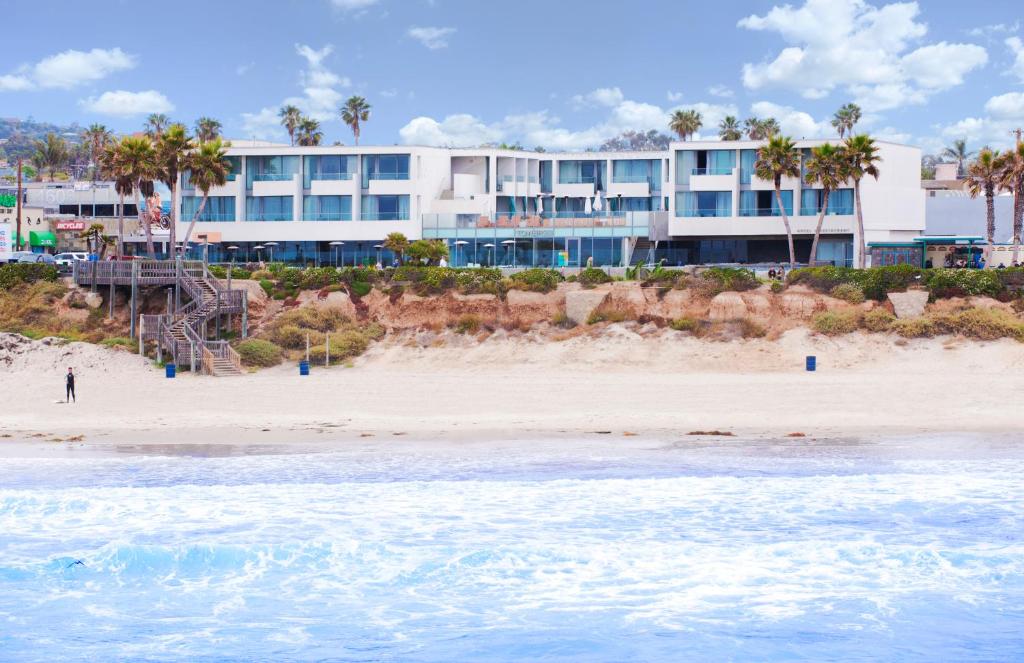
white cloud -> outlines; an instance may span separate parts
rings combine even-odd
[[[1016,33],[1020,28],[1020,22],[1017,21],[1012,24],[1001,23],[997,24],[992,24],[974,28],[967,32],[968,35],[976,37],[991,36],[1002,33]]]
[[[941,128],[941,135],[947,139],[965,138],[974,148],[985,144],[997,149],[1012,147],[1015,140],[1011,132],[1024,124],[1024,92],[1011,92],[990,98],[984,106],[986,114],[980,117],[968,117]]]
[[[677,102],[681,101],[684,96],[682,92],[677,92],[669,91],[666,93],[666,97],[669,102]]]
[[[357,12],[364,11],[379,2],[379,0],[330,0],[332,6],[340,10],[347,12]]]
[[[436,50],[448,47],[448,38],[456,32],[456,28],[450,27],[421,27],[413,26],[408,29],[407,35],[419,41],[422,45],[431,50]]]
[[[242,126],[244,135],[248,138],[265,139],[278,138],[283,132],[277,110],[268,106],[255,113],[242,113]]]
[[[1024,113],[1024,93],[1017,92],[1013,92],[990,98],[985,105],[985,110],[991,115],[997,118],[1010,118],[1021,117]]]
[[[1024,83],[1024,42],[1019,38],[1015,36],[1005,40],[1005,44],[1013,54],[1015,59],[1013,63],[1010,67],[1009,73],[1016,75],[1021,82]]]
[[[136,67],[135,57],[125,53],[120,48],[106,49],[95,48],[89,51],[67,50],[47,57],[32,65],[21,65],[15,74],[0,75],[0,91],[26,90],[36,88],[57,88],[68,89],[102,79],[114,73]]]
[[[735,96],[733,90],[724,85],[715,85],[708,88],[708,93],[714,96],[722,98],[731,98]]]
[[[604,88],[582,95],[577,95],[572,98],[578,108],[604,108],[608,113],[601,121],[576,131],[562,125],[562,119],[545,110],[505,116],[499,121],[489,123],[472,115],[460,114],[449,116],[440,121],[427,117],[418,117],[409,122],[400,132],[403,143],[448,146],[472,146],[488,143],[518,141],[529,147],[539,146],[560,150],[580,150],[597,146],[606,140],[628,130],[645,131],[651,129],[666,132],[671,110],[653,104],[626,99],[618,88]],[[727,115],[737,113],[735,106],[700,102],[678,106],[696,110],[702,114],[708,135],[716,135],[718,122]]]
[[[174,110],[174,106],[165,95],[155,90],[150,90],[135,92],[120,90],[105,92],[98,97],[90,97],[79,101],[80,106],[87,111],[107,115],[125,117],[153,113],[167,113]]]
[[[751,114],[761,118],[773,117],[778,121],[782,133],[797,139],[803,138],[812,139],[836,136],[836,132],[828,120],[817,121],[808,113],[789,107],[765,101],[760,101],[751,105]]]
[[[838,90],[853,94],[858,104],[880,110],[925,102],[929,96],[961,84],[968,73],[987,64],[988,57],[985,48],[974,44],[940,42],[924,45],[908,53],[908,48],[926,35],[928,26],[916,20],[920,10],[916,2],[894,3],[876,7],[862,0],[806,0],[802,7],[776,6],[763,16],[751,15],[739,21],[739,28],[778,33],[787,44],[772,60],[743,65],[743,83],[748,89],[779,88],[796,91],[809,99],[821,99]]]
[[[395,98],[398,94],[398,90],[394,88],[388,88],[390,89],[381,90],[379,93],[380,96],[384,98]]]
[[[235,71],[238,76],[243,76],[251,70],[255,66],[255,62],[249,62],[237,66]]]

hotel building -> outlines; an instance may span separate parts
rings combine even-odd
[[[455,265],[582,266],[591,258],[597,266],[618,266],[664,259],[666,264],[779,262],[787,260],[785,230],[771,184],[752,173],[758,142],[693,141],[672,143],[666,151],[554,153],[477,148],[338,146],[302,147],[236,144],[227,150],[232,169],[227,184],[213,189],[191,239],[206,242],[211,260],[228,260],[230,245],[237,260],[272,259],[310,263],[389,263],[393,257],[379,246],[389,233],[400,232],[410,239],[435,238],[448,242]],[[866,241],[897,242],[922,234],[925,224],[925,197],[920,184],[919,149],[879,141],[881,177],[862,181],[861,191]],[[816,260],[841,265],[854,262],[854,194],[850,183],[831,194]],[[822,198],[820,189],[795,177],[782,182],[782,200],[795,235],[798,260],[806,262]],[[200,196],[185,172],[179,188],[179,239],[202,201]],[[796,142],[805,159],[812,147],[826,141]]]

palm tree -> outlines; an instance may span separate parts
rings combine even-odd
[[[840,148],[830,143],[826,143],[811,149],[811,155],[805,164],[805,182],[810,185],[818,184],[822,190],[822,199],[808,263],[812,264],[816,257],[821,231],[831,192],[837,189],[848,179],[845,160]]]
[[[295,106],[289,104],[280,109],[278,115],[281,119],[281,123],[288,133],[290,138],[291,145],[295,145],[295,134],[302,117],[301,111]]]
[[[169,187],[171,194],[171,209],[169,235],[169,253],[173,254],[176,248],[176,227],[178,220],[178,208],[177,191],[179,175],[184,169],[186,160],[194,145],[183,124],[171,124],[157,140],[155,147],[158,179]],[[197,124],[197,128],[203,119],[210,120],[203,117]]]
[[[831,123],[838,133],[840,139],[843,139],[847,134],[852,135],[854,126],[860,121],[862,114],[860,107],[853,103],[847,103],[840,107],[836,112]]]
[[[162,113],[153,113],[148,116],[145,125],[145,133],[152,138],[156,138],[160,136],[169,123],[168,117]]]
[[[114,187],[119,196],[118,217],[117,256],[124,256],[124,247],[123,243],[124,233],[124,204],[125,198],[134,192],[134,184],[132,180],[121,172],[119,163],[122,155],[121,145],[120,141],[112,141],[106,145],[99,159],[100,169],[103,177],[113,179]]]
[[[196,120],[195,127],[196,138],[201,142],[209,141],[219,137],[222,129],[222,125],[220,121],[209,117],[204,116]]]
[[[987,224],[986,228],[989,251],[994,243],[995,227],[995,220],[994,197],[999,181],[999,174],[1000,157],[999,152],[984,148],[979,154],[976,160],[967,167],[967,180],[968,190],[972,198],[982,195],[986,197],[987,215]]]
[[[789,220],[781,195],[781,183],[783,177],[800,177],[800,153],[795,144],[789,137],[777,136],[771,136],[767,144],[759,148],[754,166],[754,171],[758,178],[773,181],[776,199],[783,221],[787,236],[789,255],[790,269],[795,268],[796,261],[793,236]]]
[[[96,183],[100,159],[104,149],[112,137],[110,131],[102,124],[95,123],[83,132],[82,137],[84,142],[87,146],[92,166],[92,182]]]
[[[393,252],[396,256],[400,265],[404,264],[404,256],[409,247],[409,241],[403,233],[397,232],[391,232],[386,238],[382,244],[384,248]]]
[[[184,253],[195,225],[207,205],[210,189],[215,186],[224,186],[231,168],[230,162],[227,158],[223,141],[218,138],[211,141],[200,143],[198,147],[188,154],[185,163],[190,172],[191,181],[202,194],[202,200],[192,219],[181,244],[181,252]]]
[[[853,179],[854,187],[858,241],[859,245],[858,268],[864,268],[866,260],[866,248],[860,190],[860,182],[866,175],[878,179],[879,173],[878,165],[881,161],[877,146],[872,138],[865,134],[847,137],[841,149],[849,178]]]
[[[45,139],[35,141],[36,156],[32,157],[34,164],[38,163],[41,171],[44,167],[49,173],[50,181],[54,180],[56,172],[66,167],[69,157],[69,151],[66,141],[61,137],[50,131]]]
[[[766,140],[780,132],[780,127],[777,121],[773,118],[767,118],[763,120],[756,117],[749,117],[744,122],[744,126],[750,140]]]
[[[703,125],[702,115],[699,112],[692,110],[676,110],[670,118],[669,129],[678,135],[681,141],[685,141],[692,137],[694,133],[698,132]]]
[[[719,136],[722,141],[737,141],[742,139],[743,133],[739,122],[735,116],[728,115],[719,123]]]
[[[1022,230],[1024,226],[1024,142],[1018,142],[1016,147],[1002,154],[999,160],[999,185],[1013,192],[1013,252],[1012,261],[1014,265],[1018,265]]]
[[[319,146],[323,138],[323,134],[320,130],[320,122],[311,118],[303,117],[298,126],[298,145],[303,146]]]
[[[107,249],[113,242],[112,238],[103,234],[105,230],[103,224],[95,223],[81,233],[79,237],[90,242],[94,250],[96,250],[99,260],[104,260]]]
[[[959,139],[954,141],[952,146],[943,149],[941,156],[954,162],[957,163],[957,177],[960,178],[964,176],[964,170],[965,164],[974,156],[975,152],[967,150],[966,139]]]
[[[353,96],[348,99],[340,110],[341,118],[345,124],[351,128],[354,136],[355,144],[358,145],[360,134],[360,123],[369,121],[371,106],[362,96]]]
[[[156,152],[152,142],[148,136],[124,136],[120,142],[116,164],[115,177],[123,177],[131,181],[136,196],[139,221],[146,235],[147,253],[152,258],[155,254],[150,217],[144,210],[143,201],[145,196],[150,195],[154,181],[159,175]]]

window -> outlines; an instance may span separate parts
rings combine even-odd
[[[291,221],[293,217],[293,196],[261,196],[259,197],[248,197],[246,203],[246,221]]]
[[[387,221],[410,220],[410,197],[406,195],[368,195],[361,198],[361,212],[360,219],[366,221]]]
[[[740,216],[781,216],[774,191],[740,191]],[[781,194],[783,205],[788,216],[793,215],[793,190],[783,190]]]
[[[305,196],[303,202],[303,214],[302,219],[306,221],[352,221],[352,196]]]
[[[235,198],[231,196],[211,196],[199,217],[198,221],[205,222],[235,221]],[[202,204],[202,196],[182,196],[182,208],[181,221],[189,223]]]
[[[740,150],[740,180],[741,184],[750,184],[753,176],[757,151],[752,149]]]
[[[393,155],[363,155],[363,162],[362,188],[368,188],[370,180],[406,180],[410,179],[409,170],[410,154],[395,154]]]
[[[253,181],[283,181],[290,180],[298,171],[299,160],[297,156],[268,156],[264,157],[247,157],[247,188],[252,188]]]
[[[830,191],[826,215],[852,215],[854,211],[854,202],[853,189],[839,189],[831,192]],[[815,216],[820,213],[824,196],[824,190],[818,189],[804,189],[801,193],[801,216]]]
[[[732,208],[731,201],[732,193],[728,191],[718,192],[676,192],[676,209],[675,216],[680,217],[732,217]]]
[[[601,161],[587,161],[569,160],[559,162],[558,183],[563,184],[594,184],[596,190],[603,190],[603,186],[605,171],[605,163]]]
[[[306,156],[304,163],[304,188],[309,189],[312,180],[351,180],[355,171],[355,157],[342,155],[324,155],[322,156]]]

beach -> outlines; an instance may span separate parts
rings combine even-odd
[[[304,377],[293,363],[235,378],[215,378],[182,374],[170,380],[151,361],[126,352],[79,344],[24,343],[0,360],[1,449],[27,442],[42,448],[68,447],[86,451],[109,445],[261,445],[266,444],[343,445],[354,439],[410,436],[419,439],[521,439],[595,435],[665,437],[718,431],[748,438],[802,435],[819,438],[965,432],[1013,433],[1020,427],[1019,409],[1013,403],[1024,386],[1024,345],[1013,341],[979,342],[950,338],[904,341],[885,335],[854,334],[832,339],[793,329],[777,340],[701,341],[668,331],[654,337],[638,335],[626,325],[611,325],[597,337],[579,337],[560,342],[536,342],[526,335],[492,338],[480,343],[464,338],[424,346],[410,338],[379,343],[348,367],[314,368]],[[72,365],[78,376],[78,403],[63,404],[63,374]],[[805,356],[816,355],[818,371],[805,371]]]

